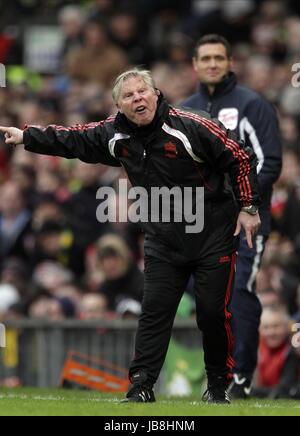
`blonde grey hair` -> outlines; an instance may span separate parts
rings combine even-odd
[[[116,79],[113,87],[112,96],[115,103],[117,104],[120,98],[122,90],[123,85],[125,81],[132,77],[138,77],[142,78],[147,85],[151,87],[155,90],[156,88],[155,82],[152,75],[150,71],[137,68],[134,68],[123,73]]]
[[[288,323],[292,320],[291,319],[287,310],[286,306],[285,306],[281,304],[277,304],[273,305],[270,305],[265,307],[263,311],[263,317],[267,314],[277,315],[281,315],[283,320]]]

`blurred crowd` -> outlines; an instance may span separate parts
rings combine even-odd
[[[45,125],[52,124],[66,125],[83,124],[105,118],[116,111],[111,96],[112,80],[130,65],[144,65],[152,70],[158,86],[172,104],[178,104],[197,90],[198,83],[191,62],[194,43],[202,34],[217,32],[227,37],[234,47],[234,69],[242,83],[264,95],[276,105],[280,121],[284,158],[283,174],[275,187],[273,202],[273,230],[258,280],[258,291],[264,307],[278,306],[284,310],[287,319],[300,320],[300,74],[300,4],[295,0],[223,0],[148,0],[42,1],[27,1],[17,0],[6,2],[0,0],[0,62],[7,67],[7,88],[0,88],[0,125],[11,125],[23,128],[25,124]],[[89,319],[110,319],[118,317],[136,317],[140,314],[143,284],[143,234],[132,224],[115,223],[99,224],[95,213],[99,203],[95,195],[101,186],[117,186],[120,179],[125,177],[123,170],[28,154],[19,148],[7,147],[0,137],[0,313],[2,318],[28,317],[55,320],[68,318]],[[54,26],[63,39],[55,68],[51,73],[29,69],[26,65],[28,57],[27,30],[37,26]],[[182,310],[186,317],[194,311],[191,304],[189,310]]]

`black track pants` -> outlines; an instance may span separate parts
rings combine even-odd
[[[251,380],[255,371],[257,365],[259,341],[259,329],[262,311],[262,307],[256,292],[256,281],[265,248],[267,237],[262,235],[257,235],[253,242],[253,249],[249,248],[244,238],[241,239],[237,264],[237,270],[231,306],[231,310],[234,316],[234,318],[232,326],[235,338],[235,349],[234,353],[235,365],[234,372]]]
[[[208,377],[222,376],[227,378],[230,383],[234,364],[233,359],[233,337],[231,329],[231,315],[228,308],[230,302],[235,270],[236,254],[222,257],[216,256],[202,260],[191,266],[180,266],[172,264],[152,256],[146,256],[145,273],[145,289],[142,312],[136,338],[136,344],[135,357],[131,365],[129,375],[131,380],[132,375],[139,371],[145,371],[149,381],[154,384],[157,380],[164,362],[170,341],[172,328],[177,309],[191,274],[195,277],[195,289],[198,327],[202,332],[206,366]]]

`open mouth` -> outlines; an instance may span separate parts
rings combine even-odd
[[[141,114],[145,113],[146,109],[146,107],[144,106],[140,106],[136,109],[136,113]]]

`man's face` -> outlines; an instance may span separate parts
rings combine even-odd
[[[224,78],[229,72],[231,69],[231,65],[232,59],[228,57],[227,53],[226,48],[223,44],[206,44],[202,46],[198,49],[197,57],[194,57],[193,62],[195,71],[198,75],[200,82],[209,86],[213,86],[218,84],[222,82]]]
[[[158,99],[157,92],[153,88],[146,84],[141,77],[132,77],[124,82],[118,104],[118,109],[132,122],[140,126],[148,125],[153,121],[157,109]]]
[[[82,299],[81,303],[80,318],[86,320],[95,320],[104,318],[107,311],[107,301],[105,297],[101,295],[95,294],[86,294]]]
[[[288,321],[282,314],[278,313],[271,313],[268,311],[264,311],[261,322],[260,331],[261,337],[264,341],[268,348],[273,349],[279,348],[287,339],[289,335],[289,325]]]
[[[0,211],[4,217],[9,218],[15,218],[22,210],[24,206],[21,194],[19,189],[16,184],[10,183],[5,184],[0,191]]]
[[[128,266],[124,260],[121,257],[117,256],[111,255],[104,257],[101,261],[100,259],[99,265],[101,270],[104,274],[106,279],[109,280],[116,280],[123,276],[127,270]]]

